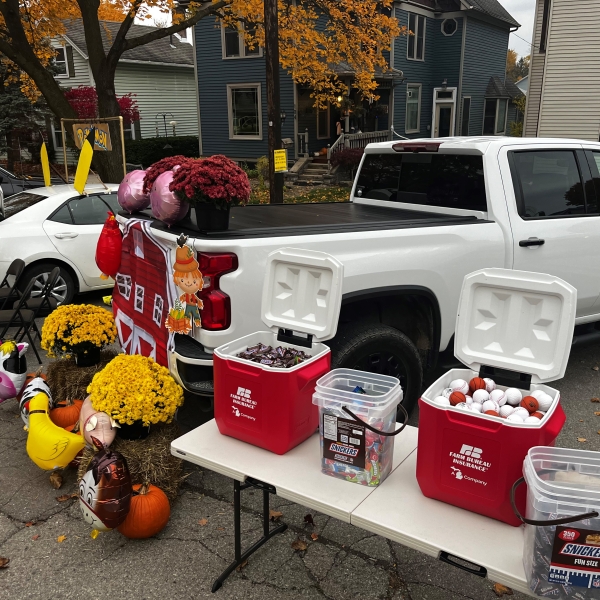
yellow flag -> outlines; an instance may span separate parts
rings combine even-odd
[[[90,169],[92,160],[95,137],[95,129],[92,127],[89,133],[82,145],[74,180],[74,187],[80,194],[84,193],[85,184],[86,184]]]
[[[45,142],[42,142],[41,150],[40,152],[42,169],[44,181],[45,186],[51,186],[51,180],[49,160],[48,156],[47,149]]]

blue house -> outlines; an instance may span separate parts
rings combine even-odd
[[[509,36],[519,25],[497,0],[410,0],[394,4],[394,16],[414,34],[395,38],[389,57],[391,70],[376,73],[378,101],[370,103],[362,99],[353,85],[353,71],[348,65],[340,64],[335,67],[338,77],[348,85],[348,95],[323,110],[314,109],[309,89],[293,82],[290,75],[281,70],[280,100],[285,119],[282,124],[282,138],[287,139],[290,159],[311,155],[342,141],[348,147],[362,147],[372,141],[380,141],[397,137],[444,137],[456,135],[506,135],[510,127],[512,87],[504,85]],[[243,32],[218,26],[213,19],[203,19],[195,27],[195,41],[199,95],[201,155],[224,154],[235,160],[253,160],[267,154],[267,132],[265,62],[261,48],[249,49],[244,43]]]

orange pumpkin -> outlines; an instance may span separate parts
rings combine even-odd
[[[118,531],[126,537],[132,539],[145,539],[153,536],[160,532],[166,525],[170,516],[170,506],[168,498],[161,489],[148,483],[142,485],[138,484],[134,485],[129,512],[124,522],[117,527]]]
[[[49,414],[50,418],[55,425],[65,428],[72,426],[78,422],[83,400],[74,400],[60,401],[55,408],[51,410]]]

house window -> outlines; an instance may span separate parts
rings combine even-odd
[[[256,43],[252,49],[246,43],[246,33],[253,38],[256,31],[256,26],[245,24],[240,24],[240,27],[222,26],[222,46],[224,59],[235,58],[245,58],[262,56],[262,50]]]
[[[550,14],[550,10],[551,0],[543,0],[543,13],[541,33],[539,48],[539,53],[545,53],[546,51],[548,32]]]
[[[131,291],[132,283],[131,277],[128,275],[123,275],[119,273],[117,276],[116,281],[119,292],[126,300],[129,300]]]
[[[426,20],[424,16],[411,13],[409,13],[409,29],[407,53],[407,58],[413,60],[424,60],[425,34],[425,30]]]
[[[407,88],[406,115],[405,126],[405,133],[415,133],[420,131],[420,120],[421,98],[421,84],[409,84]]]
[[[452,36],[457,30],[457,22],[454,18],[445,19],[442,23],[441,28],[443,35],[448,36]]]
[[[160,327],[162,323],[163,305],[164,306],[163,298],[157,294],[155,294],[153,314],[153,319],[155,323]]]
[[[136,283],[135,290],[135,302],[134,307],[137,312],[143,313],[144,299],[144,288]]]
[[[54,49],[56,53],[53,61],[53,65],[55,69],[55,78],[69,78],[69,69],[67,53],[66,47],[62,46]]]
[[[508,104],[508,99],[486,99],[485,102],[483,132],[484,135],[500,135],[505,133],[506,127],[506,116]]]
[[[132,140],[136,139],[135,130],[135,123],[133,122],[128,122],[130,123],[123,122],[123,131],[124,139],[127,140]]]
[[[61,128],[60,124],[56,123],[52,123],[51,127],[52,133],[53,145],[56,150],[62,150],[63,146],[63,142],[62,137]]]
[[[330,106],[328,105],[325,109],[321,108],[317,108],[317,139],[326,139],[330,137]]]
[[[144,259],[144,250],[143,235],[141,231],[137,229],[133,229],[134,253],[138,258]]]
[[[257,83],[255,84],[229,84],[227,87],[228,111],[229,115],[229,135],[230,139],[249,139],[258,140],[262,139],[262,119],[261,96],[261,85]]]
[[[471,98],[466,96],[463,100],[462,108],[461,125],[461,136],[469,136],[469,126],[470,114]]]

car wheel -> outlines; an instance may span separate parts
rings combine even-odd
[[[35,281],[31,295],[32,298],[38,297],[47,281],[51,272],[57,265],[50,263],[43,263],[33,266],[25,271],[18,287],[22,292],[33,278]],[[60,273],[51,293],[51,296],[56,300],[58,305],[67,304],[71,303],[76,292],[76,286],[70,273],[64,267],[60,267]]]
[[[416,404],[421,392],[423,374],[421,361],[418,350],[411,340],[403,333],[389,326],[378,324],[358,324],[345,327],[340,330],[330,345],[332,350],[332,368],[348,368],[396,377],[400,380],[403,391],[403,399],[402,404],[406,411],[410,414]]]

